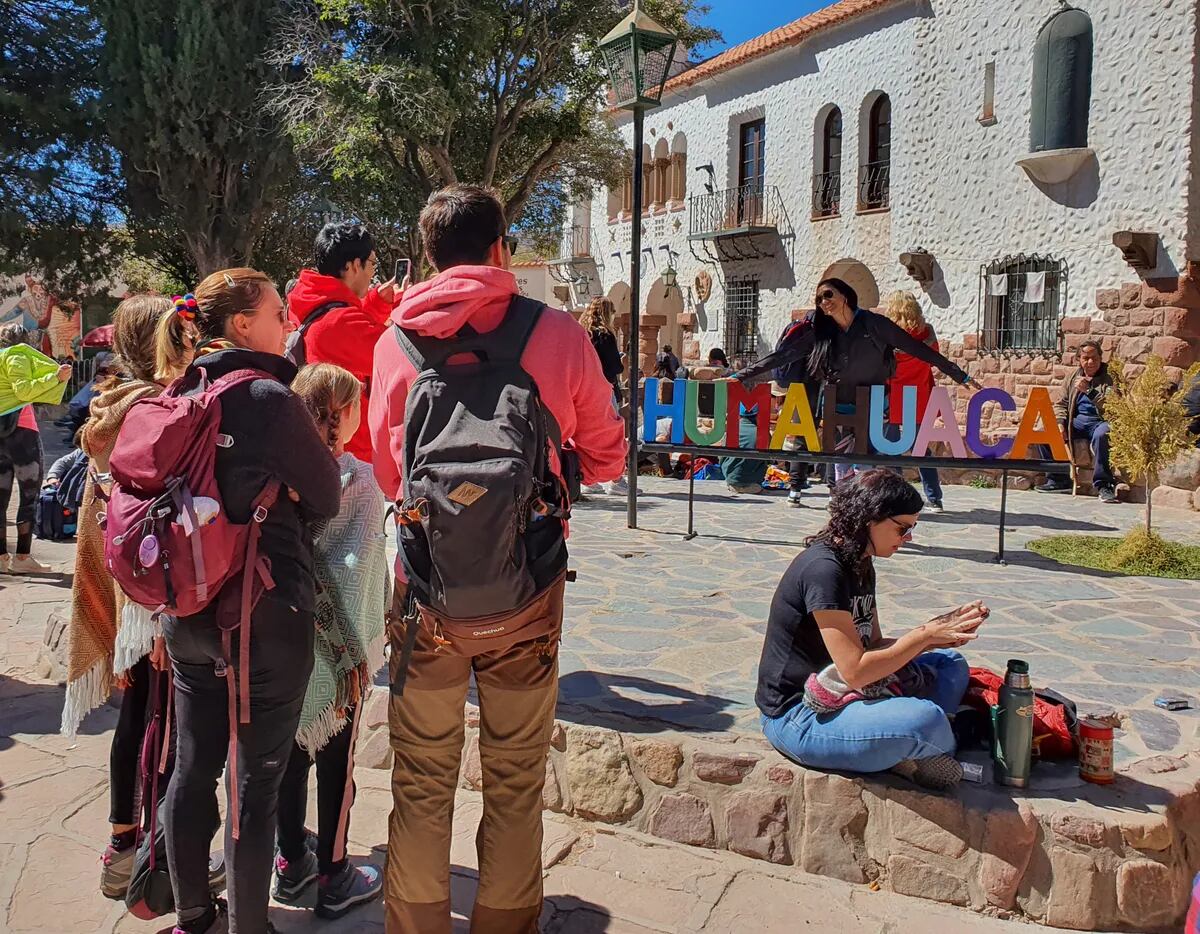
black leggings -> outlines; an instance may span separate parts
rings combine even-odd
[[[303,612],[265,596],[253,611],[250,645],[250,721],[237,726],[237,767],[240,840],[232,839],[232,821],[226,821],[225,851],[231,931],[240,934],[265,934],[280,781],[291,753],[313,661],[314,623],[311,612]],[[198,615],[164,622],[164,630],[174,669],[177,761],[166,799],[166,840],[179,926],[186,929],[204,916],[211,903],[208,879],[209,847],[219,821],[216,787],[226,763],[229,740],[227,684],[214,673],[221,656],[221,638],[212,609]],[[240,631],[233,640],[233,657],[236,663]]]
[[[17,525],[16,554],[27,555],[31,552],[33,528],[43,475],[43,451],[39,432],[32,429],[17,427],[8,435],[0,438],[0,554],[8,553],[7,517],[14,481],[19,487],[19,501],[16,519]]]
[[[139,766],[155,674],[150,665],[149,657],[145,656],[128,671],[130,683],[124,692],[110,751],[110,823],[116,825],[135,825],[140,773]],[[157,678],[159,692],[158,703],[165,716],[170,673]],[[173,757],[168,757],[168,771],[158,779],[160,789],[165,789],[173,763]],[[173,725],[171,731],[173,745],[175,733]]]
[[[350,811],[355,793],[352,777],[348,788],[347,781],[353,770],[354,708],[347,711],[349,723],[316,753],[318,840],[317,854],[320,874],[331,876],[344,865]],[[294,744],[279,792],[278,842],[281,855],[291,862],[304,857],[308,778],[314,760],[298,744]],[[344,810],[346,823],[341,827]]]

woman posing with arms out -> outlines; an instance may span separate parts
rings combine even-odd
[[[107,898],[123,899],[131,877],[138,826],[136,811],[139,763],[151,693],[152,665],[162,672],[170,667],[160,633],[157,639],[151,611],[126,599],[104,563],[104,534],[98,518],[105,509],[96,492],[107,493],[109,460],[125,417],[136,401],[157,396],[191,361],[195,338],[185,305],[182,315],[166,297],[136,296],[123,300],[113,314],[115,373],[99,383],[78,441],[88,460],[88,475],[78,516],[75,573],[72,585],[72,611],[68,627],[69,667],[61,728],[64,735],[72,739],[85,714],[107,701],[115,684],[124,690],[110,754],[110,808],[111,840],[102,857],[101,891]],[[161,678],[164,710],[167,681]]]
[[[954,758],[955,742],[949,719],[956,713],[968,683],[968,664],[955,649],[972,640],[989,610],[978,601],[958,608],[895,638],[883,638],[876,604],[874,558],[890,558],[912,536],[922,504],[920,494],[899,475],[886,469],[872,469],[838,485],[831,498],[829,521],[786,570],[773,598],[760,664],[756,699],[765,736],[782,754],[806,766],[857,772],[895,771],[924,786],[948,790],[961,779],[962,769]]]
[[[960,384],[981,388],[965,371],[882,315],[859,308],[857,292],[839,278],[827,278],[818,283],[815,312],[806,322],[792,329],[776,350],[734,374],[732,378],[743,382],[752,381],[764,373],[802,361],[812,379],[821,384],[835,384],[837,411],[841,414],[854,414],[859,386],[886,385],[895,373],[895,351],[900,350],[938,369]],[[853,451],[853,433],[844,432],[838,450]],[[841,479],[852,471],[839,463],[836,478]]]
[[[288,388],[297,371],[282,355],[287,334],[292,330],[281,297],[267,276],[250,268],[235,268],[212,273],[196,288],[196,323],[201,343],[187,380],[201,367],[210,381],[241,369],[261,370],[262,378],[235,386],[221,396],[220,432],[231,440],[216,452],[215,475],[223,508],[234,522],[251,522],[254,500],[273,479],[286,487],[260,523],[259,555],[269,559],[273,588],[265,590],[250,614],[249,672],[239,671],[239,646],[246,633],[241,626],[233,634],[232,658],[239,688],[249,678],[250,721],[236,728],[236,770],[228,770],[230,815],[236,812],[241,831],[235,840],[232,818],[226,821],[225,846],[230,930],[243,934],[265,934],[272,929],[267,916],[279,786],[292,749],[313,663],[314,613],[313,523],[338,515],[342,483],[336,463],[301,399]],[[226,931],[226,921],[209,891],[209,844],[218,824],[217,782],[228,761],[231,722],[222,639],[215,601],[197,615],[164,621],[164,632],[174,674],[178,758],[167,795],[165,820],[168,854],[178,920],[175,934],[206,934]]]
[[[889,412],[889,421],[897,438],[903,415],[900,403],[903,387],[912,385],[917,389],[917,422],[923,419],[934,384],[931,364],[902,350],[896,350],[896,373],[888,383],[890,400],[894,400]],[[940,351],[934,328],[925,320],[920,304],[911,292],[897,291],[888,298],[885,314],[888,319],[903,329],[909,335],[934,351]],[[943,493],[937,468],[921,467],[919,473],[928,506],[935,512],[943,512]]]
[[[314,547],[317,580],[315,659],[296,736],[280,790],[278,816],[278,845],[273,892],[276,900],[289,905],[310,905],[310,888],[316,883],[316,915],[333,919],[379,895],[383,885],[380,867],[370,864],[355,867],[346,857],[350,810],[354,799],[354,749],[363,700],[384,660],[383,649],[385,604],[390,588],[384,536],[384,501],[370,467],[345,449],[361,423],[362,384],[346,369],[325,363],[303,367],[292,384],[326,439],[341,471],[342,495],[340,512],[321,529]],[[309,773],[316,761],[318,832],[314,840],[305,830]]]
[[[34,523],[43,474],[43,448],[32,402],[60,402],[72,371],[71,365],[54,366],[53,362],[35,350],[31,344],[32,337],[21,324],[13,323],[0,327],[0,573],[43,573],[51,570],[34,559],[31,554]],[[16,515],[15,555],[8,552],[8,509],[14,484],[18,487],[19,500]]]

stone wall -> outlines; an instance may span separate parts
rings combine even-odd
[[[805,770],[756,740],[720,742],[671,734],[649,737],[558,721],[546,765],[544,808],[590,821],[622,825],[682,844],[719,849],[856,883],[874,883],[887,890],[1068,929],[1153,931],[1182,922],[1193,873],[1200,867],[1200,756],[1148,758],[1123,769],[1116,785],[1102,788],[1073,781],[1069,766],[1060,793],[1026,794],[964,783],[954,796],[925,794],[897,778],[871,780]],[[365,711],[357,760],[370,767],[391,767],[387,739],[387,689],[377,687]],[[468,705],[461,782],[463,788],[481,790],[477,709]]]

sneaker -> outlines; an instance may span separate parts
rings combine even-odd
[[[626,495],[628,492],[628,485],[625,478],[621,477],[616,480],[606,484],[606,490],[609,494]]]
[[[787,499],[788,505],[797,508],[802,506],[802,491],[794,490],[789,492]]]
[[[30,555],[22,555],[18,554],[11,557],[11,561],[6,570],[14,574],[25,574],[52,573],[54,569],[40,563]]]
[[[307,900],[311,886],[317,881],[319,873],[317,857],[312,849],[306,847],[305,854],[300,860],[289,861],[277,852],[275,858],[272,896],[277,902],[290,905],[299,905]]]
[[[352,909],[379,896],[383,886],[381,867],[371,864],[355,865],[347,861],[334,876],[322,876],[319,881],[315,915],[325,919],[337,919]]]
[[[172,930],[172,934],[228,934],[229,929],[228,910],[226,903],[218,898],[214,903],[215,917],[205,928],[194,928],[190,931],[186,928],[177,924]],[[268,922],[268,934],[274,934],[275,928]]]
[[[1064,484],[1058,481],[1048,480],[1047,481],[1034,487],[1035,491],[1042,493],[1068,493],[1072,490],[1069,484]]]
[[[1115,504],[1120,501],[1114,488],[1110,486],[1098,487],[1097,495],[1100,502],[1104,504]]]
[[[940,791],[949,791],[954,789],[963,778],[963,767],[951,756],[943,754],[937,756],[915,760],[904,760],[892,767],[892,771],[925,788]]]
[[[943,505],[941,501],[930,501],[927,508],[934,513],[943,513],[944,511]]]
[[[581,486],[581,493],[585,494],[596,495],[603,494],[605,491],[603,484],[590,484]]]
[[[124,899],[131,879],[137,846],[131,845],[121,850],[116,850],[110,842],[101,856],[102,868],[100,888],[104,897],[115,900]]]

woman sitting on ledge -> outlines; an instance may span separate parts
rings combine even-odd
[[[876,604],[873,558],[889,558],[910,540],[923,504],[921,495],[896,472],[874,468],[835,488],[831,501],[829,521],[789,566],[778,586],[772,602],[760,664],[756,698],[764,734],[777,750],[800,764],[817,768],[859,772],[892,770],[921,785],[941,790],[953,788],[962,776],[949,719],[956,713],[968,683],[968,664],[955,649],[972,640],[990,611],[979,601],[962,606],[896,638],[882,638]]]

